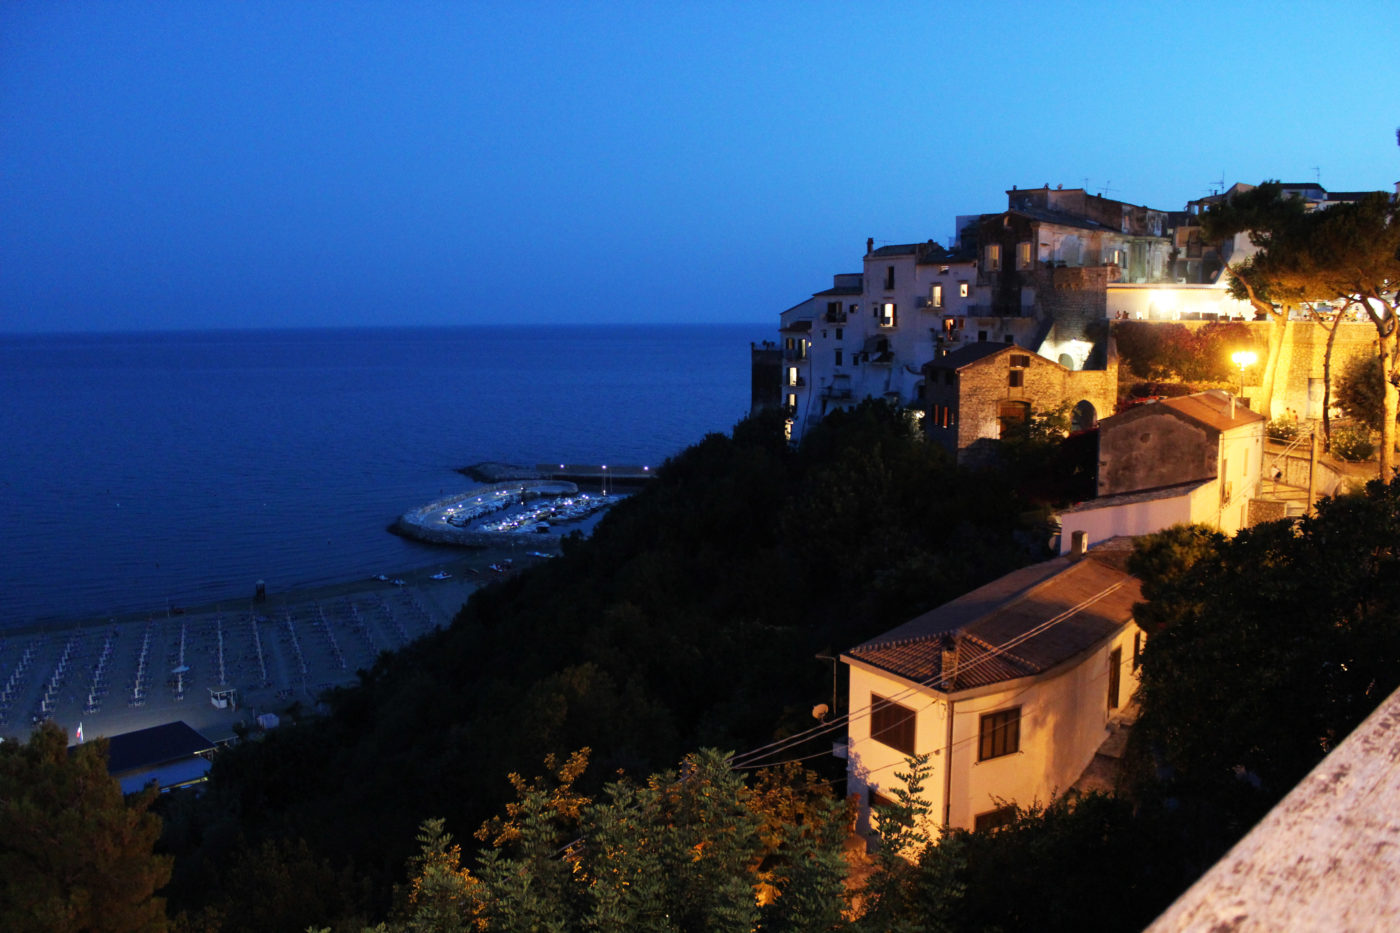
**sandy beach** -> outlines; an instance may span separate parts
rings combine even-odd
[[[443,561],[434,567],[371,580],[279,592],[269,590],[264,601],[247,600],[147,614],[133,614],[0,634],[0,737],[23,740],[43,717],[65,728],[73,744],[80,723],[85,741],[182,720],[216,743],[233,736],[235,724],[253,725],[261,712],[282,715],[296,704],[309,711],[327,688],[349,683],[383,651],[394,650],[435,629],[447,626],[473,590],[501,575],[490,567],[513,557],[512,570],[540,560],[520,551],[476,550]],[[213,704],[210,692],[231,687],[236,703],[221,709]]]

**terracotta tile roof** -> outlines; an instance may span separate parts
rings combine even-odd
[[[1115,552],[1099,559],[1093,554],[1077,561],[1065,556],[1015,571],[848,651],[847,657],[942,690],[944,646],[956,646],[957,665],[955,690],[963,690],[1048,671],[1112,635],[1131,619],[1134,604],[1142,599],[1138,581],[1118,567],[1120,554]]]
[[[1233,406],[1233,418],[1231,412],[1230,396],[1222,392],[1208,391],[1187,396],[1165,399],[1157,403],[1217,430],[1223,431],[1253,423],[1261,423],[1265,421],[1263,416],[1238,403]],[[1151,406],[1141,406],[1150,410]]]

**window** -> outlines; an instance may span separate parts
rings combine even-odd
[[[1028,367],[1030,358],[1028,354],[1010,354],[1010,367],[1023,368]],[[1010,339],[1010,335],[1008,335],[1008,342]]]
[[[878,311],[879,325],[882,327],[895,327],[897,323],[897,304],[890,302],[885,302],[878,305]]]
[[[894,266],[888,266],[886,270],[884,286],[885,290],[892,290],[895,286],[895,270]]]
[[[868,807],[872,810],[897,806],[897,801],[881,793],[873,787],[868,787]]]
[[[1115,647],[1109,654],[1109,675],[1107,704],[1109,710],[1119,709],[1120,701],[1120,694],[1122,651],[1121,647]]]
[[[877,695],[871,694],[871,738],[906,755],[915,755],[915,711]]]
[[[985,262],[987,271],[998,271],[1000,268],[1001,255],[1000,244],[990,244],[986,247],[985,258]]]
[[[1011,709],[983,715],[980,720],[978,760],[982,761],[1019,752],[1019,731],[1021,708],[1017,707]]]
[[[1007,344],[1014,344],[1014,335],[1010,334],[1006,334],[1004,337],[1004,342]]]
[[[790,409],[795,409],[797,406],[797,395],[793,393],[787,394],[787,401],[786,406]]]
[[[1006,805],[974,816],[974,831],[979,832],[991,832],[1014,823],[1018,817],[1015,805]]]
[[[1139,669],[1141,662],[1141,655],[1143,643],[1143,633],[1140,631],[1134,633],[1134,644],[1132,662],[1132,668],[1135,672]]]
[[[978,342],[987,342],[987,330],[978,330]]]
[[[792,386],[798,386],[801,384],[799,371],[797,367],[789,367],[787,385]]]
[[[1020,370],[1010,370],[1008,376],[1008,386],[1012,388],[1019,388],[1024,386],[1024,371]]]
[[[966,298],[969,296],[969,283],[965,281],[959,282],[959,297]]]
[[[935,308],[943,308],[943,286],[940,284],[933,284],[930,290],[930,299],[931,305]]]
[[[835,328],[835,339],[839,340],[843,339],[843,328]]]
[[[1023,269],[1031,268],[1032,263],[1032,244],[1028,241],[1023,241],[1018,244],[1018,268]]]
[[[950,369],[945,371],[944,376],[946,384],[950,386],[956,385],[956,372]]]
[[[843,366],[843,349],[837,348],[834,352],[835,357],[834,361],[834,365],[838,367]]]

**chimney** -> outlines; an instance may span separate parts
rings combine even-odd
[[[867,237],[867,255],[870,255],[873,251],[873,237]]]
[[[942,687],[950,691],[956,689],[957,671],[959,655],[959,640],[955,633],[944,633],[941,637],[941,659]]]
[[[1087,531],[1083,530],[1077,530],[1072,533],[1070,554],[1071,560],[1078,560],[1084,557],[1088,550]]]

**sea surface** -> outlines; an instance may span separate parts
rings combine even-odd
[[[78,335],[0,335],[0,630],[248,597],[260,578],[270,590],[347,581],[433,565],[456,552],[401,539],[385,529],[403,511],[476,485],[456,469],[482,461],[657,465],[710,432],[727,432],[748,411],[750,342],[771,336],[761,324],[246,331]]]

